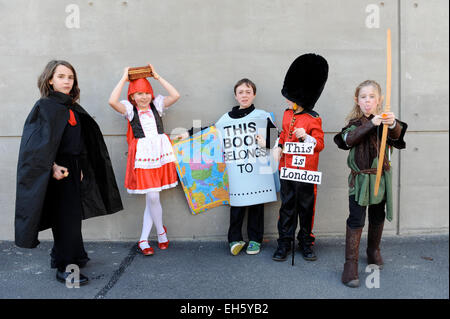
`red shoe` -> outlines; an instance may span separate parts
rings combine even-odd
[[[138,242],[138,251],[144,255],[145,256],[150,256],[154,254],[154,249],[151,247],[143,249],[142,250],[139,244],[143,242],[148,242],[147,240],[143,240]]]
[[[169,244],[169,240],[168,240],[165,242],[159,243],[158,241],[158,245],[159,249],[164,250],[168,248]],[[160,236],[166,234],[167,232],[167,230],[165,226],[163,226],[165,231],[163,233],[159,234]]]

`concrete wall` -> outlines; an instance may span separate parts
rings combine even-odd
[[[200,119],[204,125],[212,123],[235,104],[232,87],[239,78],[248,77],[258,85],[255,106],[274,112],[279,126],[286,106],[280,91],[285,73],[291,62],[300,54],[314,52],[325,56],[330,66],[329,80],[315,110],[322,115],[326,147],[321,154],[319,170],[323,172],[323,183],[319,187],[314,230],[316,235],[343,234],[348,213],[346,152],[338,150],[332,140],[333,135],[344,125],[344,118],[351,109],[354,89],[363,79],[376,79],[385,89],[385,47],[386,29],[391,27],[393,55],[392,110],[410,126],[406,137],[407,149],[393,154],[395,209],[394,221],[386,224],[386,233],[395,234],[448,231],[449,188],[448,133],[448,57],[448,1],[440,0],[427,1],[387,0],[383,2],[352,0],[330,1],[295,0],[163,0],[70,0],[65,1],[37,0],[0,1],[0,93],[2,104],[0,115],[0,172],[0,240],[13,240],[13,229],[17,156],[24,120],[38,96],[36,80],[46,63],[53,58],[66,59],[74,65],[78,73],[81,92],[81,103],[97,120],[105,136],[120,188],[125,210],[114,215],[84,221],[83,232],[85,240],[134,240],[139,236],[144,206],[143,196],[129,195],[123,189],[127,149],[125,140],[126,122],[107,105],[109,94],[119,79],[125,66],[139,66],[151,61],[159,74],[171,82],[181,93],[181,98],[167,113],[164,121],[167,132],[180,127],[191,128],[193,119]],[[170,238],[189,239],[226,239],[229,216],[227,207],[220,207],[196,216],[190,214],[182,189],[178,186],[161,194],[165,222]],[[265,222],[266,238],[275,238],[280,201],[266,205]],[[74,11],[65,12],[69,4],[75,4],[79,10],[79,28],[70,28]],[[51,233],[47,230],[41,234],[40,239],[51,238]],[[153,82],[155,91],[164,93],[161,86]]]

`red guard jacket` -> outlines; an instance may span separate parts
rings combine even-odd
[[[284,167],[314,171],[317,171],[319,160],[319,152],[323,150],[324,146],[324,134],[322,128],[322,121],[318,113],[311,110],[305,110],[295,115],[292,109],[288,109],[284,112],[282,124],[282,131],[279,138],[279,146],[284,147],[284,142],[303,142],[295,136],[294,131],[297,128],[304,128],[307,134],[316,139],[316,145],[314,149],[314,154],[310,155],[298,155],[300,156],[306,156],[305,167],[293,166],[292,163],[294,155],[282,153],[279,165],[279,170]]]

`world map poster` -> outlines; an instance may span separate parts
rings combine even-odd
[[[224,205],[229,205],[229,192],[228,175],[223,157],[223,151],[218,131],[214,125],[195,134],[190,138],[180,141],[173,141],[173,147],[177,161],[176,162],[177,172],[190,209],[191,213],[195,215],[206,211],[212,208]]]

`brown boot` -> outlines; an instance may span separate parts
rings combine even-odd
[[[369,223],[368,231],[367,250],[366,249],[367,256],[367,260],[368,264],[374,264],[378,265],[379,269],[383,269],[383,260],[381,256],[379,247],[381,240],[384,224],[384,222],[378,225],[372,224],[374,223]]]
[[[359,248],[360,240],[363,228],[356,229],[352,229],[347,226],[346,233],[345,261],[344,268],[342,275],[342,281],[346,286],[354,288],[359,286],[358,268]]]

